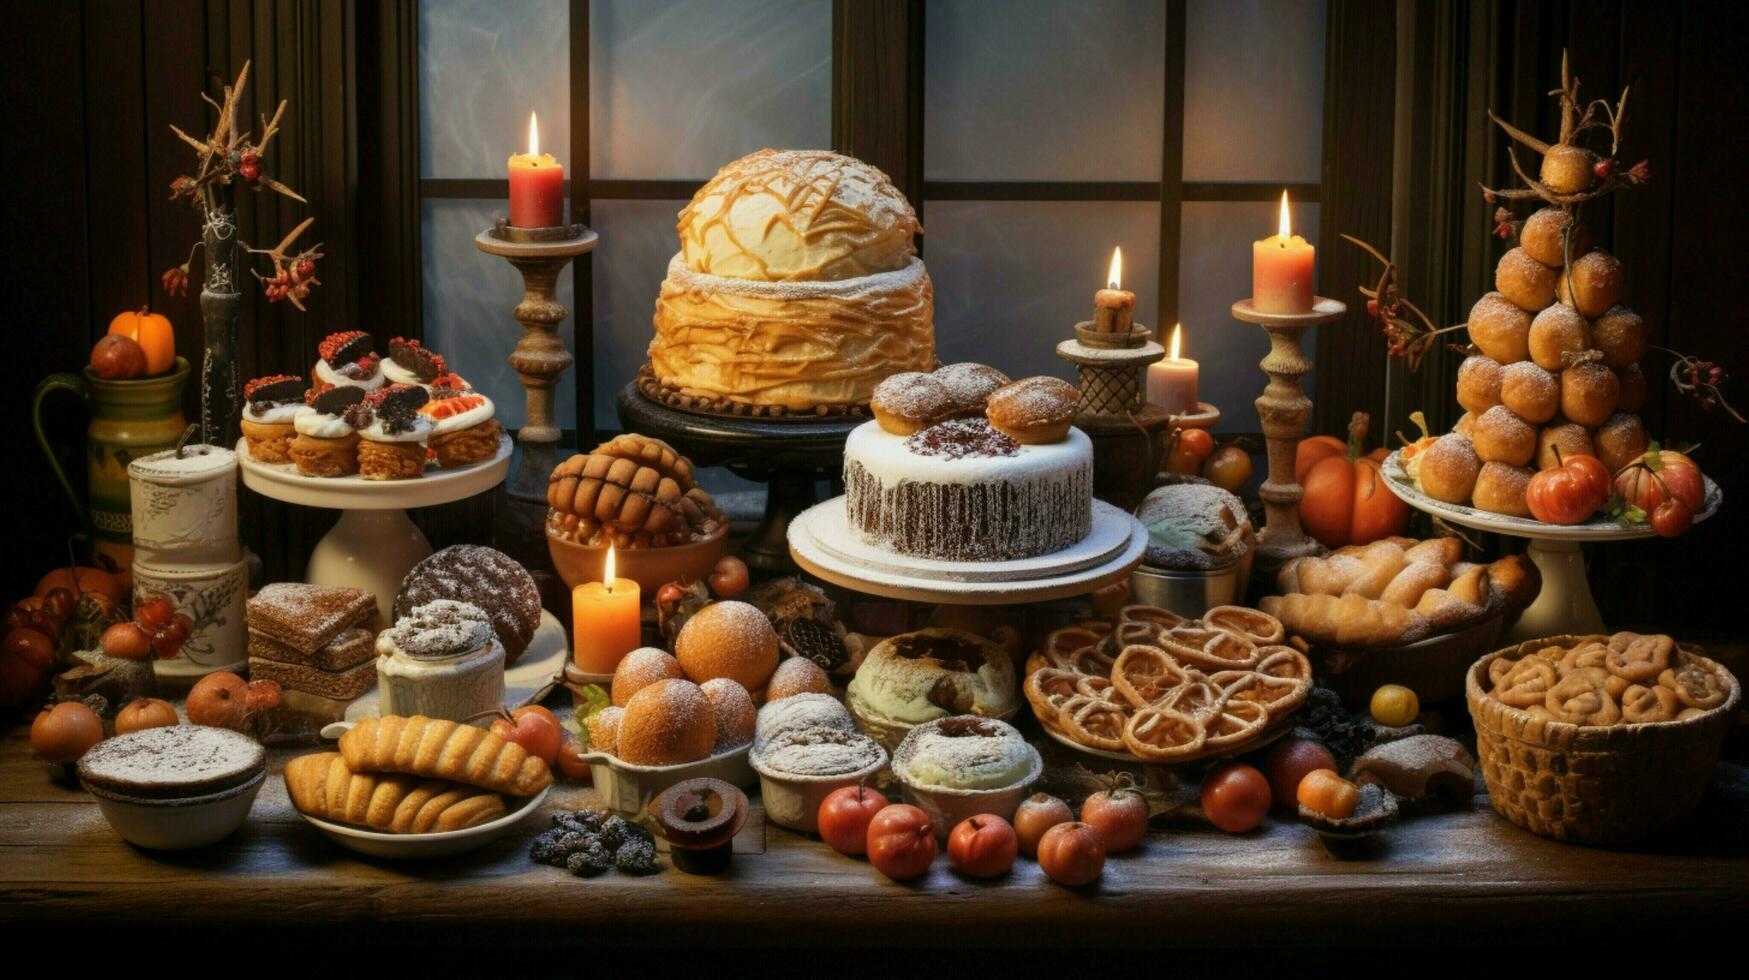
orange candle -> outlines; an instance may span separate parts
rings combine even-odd
[[[563,224],[564,202],[564,168],[552,155],[539,152],[538,124],[535,115],[531,112],[528,153],[511,155],[508,162],[509,182],[509,222],[512,226],[530,228],[556,227]]]
[[[641,645],[640,588],[634,580],[614,577],[615,566],[614,551],[610,545],[605,565],[604,581],[578,585],[573,592],[574,664],[586,673],[611,674],[625,655]]]
[[[1283,314],[1305,314],[1311,312],[1313,305],[1314,265],[1315,249],[1301,237],[1291,233],[1287,195],[1284,190],[1281,202],[1278,234],[1254,243],[1253,287],[1252,306],[1257,312]]]

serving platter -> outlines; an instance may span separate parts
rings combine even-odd
[[[1213,750],[1206,750],[1194,756],[1175,762],[1160,762],[1144,759],[1131,753],[1106,750],[1085,745],[1041,721],[1038,726],[1054,741],[1088,756],[1138,766],[1161,766],[1166,767],[1194,765],[1250,753],[1277,741],[1294,728],[1293,722],[1298,713],[1297,709],[1268,726],[1253,739],[1236,745]]]
[[[393,834],[320,819],[298,811],[300,816],[342,847],[367,856],[396,860],[410,860],[446,857],[478,850],[503,837],[519,823],[539,808],[551,789],[551,784],[538,793],[523,800],[519,806],[495,820],[473,827],[460,830],[421,834]]]

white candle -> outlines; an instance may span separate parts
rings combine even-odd
[[[1198,394],[1199,364],[1194,360],[1180,357],[1181,324],[1176,324],[1171,338],[1169,358],[1147,366],[1146,395],[1149,403],[1173,415],[1195,414],[1199,407]]]

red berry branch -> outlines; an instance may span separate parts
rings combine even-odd
[[[1411,371],[1416,371],[1440,335],[1464,328],[1466,323],[1442,328],[1436,327],[1425,313],[1400,292],[1395,264],[1379,250],[1363,240],[1343,233],[1341,237],[1371,254],[1383,267],[1378,279],[1372,287],[1361,286],[1358,291],[1367,298],[1366,309],[1368,316],[1379,322],[1380,328],[1386,339],[1388,352],[1391,356],[1404,358]]]

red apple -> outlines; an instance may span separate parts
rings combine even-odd
[[[1093,826],[1100,832],[1107,852],[1114,853],[1129,850],[1139,845],[1146,833],[1149,816],[1148,806],[1142,794],[1135,789],[1126,787],[1108,792],[1099,792],[1092,795],[1082,804],[1081,821]]]
[[[188,694],[186,708],[189,721],[193,724],[239,730],[243,728],[246,716],[247,684],[235,673],[221,671],[208,674],[195,684]]]
[[[1262,822],[1268,811],[1272,800],[1271,787],[1261,772],[1251,766],[1241,763],[1229,763],[1214,770],[1204,779],[1201,789],[1201,804],[1206,816],[1215,826],[1229,833],[1242,833],[1252,830]]]
[[[939,850],[930,819],[920,808],[907,804],[893,804],[882,809],[870,822],[867,834],[867,850],[869,859],[876,869],[895,881],[919,877],[927,872]]]
[[[820,805],[817,822],[818,830],[823,840],[837,852],[848,855],[861,855],[867,852],[868,828],[875,816],[890,803],[882,793],[863,785],[840,787],[827,796]]]
[[[1297,809],[1297,790],[1300,782],[1308,773],[1320,769],[1337,770],[1336,760],[1323,744],[1313,739],[1289,737],[1279,742],[1270,750],[1264,761],[1263,770],[1269,782],[1275,806]]]
[[[1062,799],[1040,792],[1023,801],[1017,810],[1013,823],[1018,836],[1020,851],[1030,858],[1037,858],[1039,841],[1052,826],[1074,821],[1074,813]]]
[[[961,821],[953,830],[948,841],[949,864],[956,872],[973,877],[992,878],[1006,874],[1011,870],[1018,852],[1018,837],[1013,827],[1001,817],[993,814],[979,814]]]
[[[550,766],[556,765],[563,742],[564,730],[557,718],[550,710],[538,705],[529,705],[512,710],[510,719],[499,718],[492,723],[490,731],[523,747],[529,754],[540,758]]]
[[[93,346],[89,364],[96,375],[104,380],[122,380],[138,378],[146,373],[147,362],[145,352],[138,342],[130,337],[120,334],[106,334]]]
[[[707,580],[711,592],[720,599],[733,599],[744,593],[750,585],[750,572],[745,562],[735,556],[726,556],[718,560]]]
[[[1088,823],[1069,822],[1052,826],[1038,844],[1038,861],[1045,874],[1061,884],[1076,887],[1089,884],[1101,876],[1105,860],[1105,848],[1100,832]]]

